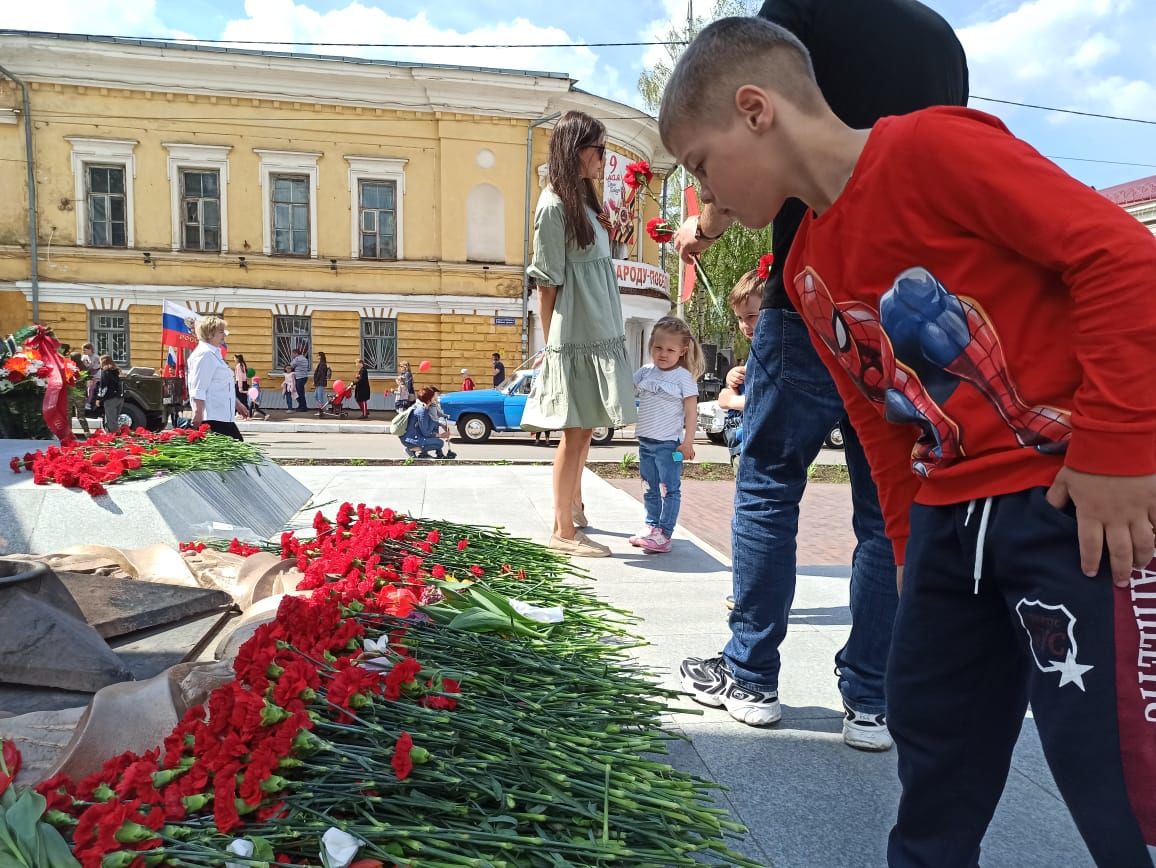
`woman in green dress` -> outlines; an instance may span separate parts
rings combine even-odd
[[[535,217],[534,255],[527,272],[537,286],[545,352],[523,415],[522,428],[531,431],[561,431],[553,472],[555,519],[549,547],[580,558],[609,556],[610,549],[589,539],[580,529],[587,526],[581,494],[581,478],[595,426],[622,427],[634,421],[635,411],[632,371],[626,357],[625,332],[605,216],[593,182],[602,178],[606,135],[604,125],[582,112],[565,112],[553,132],[549,150],[549,183],[538,200]]]

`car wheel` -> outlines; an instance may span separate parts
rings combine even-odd
[[[593,445],[603,446],[611,443],[615,429],[610,427],[597,427],[593,429],[592,442]]]
[[[474,443],[480,443],[488,440],[493,430],[493,426],[488,417],[478,414],[468,414],[461,417],[457,423],[458,433],[464,441]]]
[[[829,433],[824,443],[825,448],[838,449],[844,449],[844,437],[840,426],[836,425]]]
[[[724,432],[707,432],[706,436],[711,443],[722,446],[726,444],[726,440]]]
[[[121,410],[121,415],[127,415],[131,420],[131,425],[132,429],[142,428],[147,427],[148,421],[146,414],[141,408],[134,404],[128,403],[124,403]]]

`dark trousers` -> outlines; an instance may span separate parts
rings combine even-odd
[[[226,422],[214,420],[206,420],[211,432],[232,438],[239,441],[245,440],[235,422]]]
[[[307,378],[299,377],[295,379],[297,402],[297,409],[302,410],[307,410],[306,395],[306,386]]]
[[[886,682],[890,729],[898,749],[898,771],[903,788],[897,821],[889,840],[888,861],[892,868],[970,868],[979,864],[980,844],[1000,798],[1029,700],[1049,767],[1096,864],[1109,868],[1152,868],[1141,827],[1156,834],[1156,722],[1141,701],[1145,670],[1155,681],[1156,606],[1148,617],[1133,609],[1137,588],[1114,589],[1106,564],[1094,580],[1081,574],[1074,511],[1051,508],[1042,487],[1019,493],[945,507],[913,506],[903,588],[896,616]],[[1142,653],[1144,635],[1149,646],[1147,664]]]

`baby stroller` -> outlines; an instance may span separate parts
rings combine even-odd
[[[327,417],[346,419],[348,415],[344,408],[344,402],[353,395],[353,386],[346,384],[340,391],[335,390],[331,398],[327,401],[325,405],[319,408],[317,414],[319,418]]]

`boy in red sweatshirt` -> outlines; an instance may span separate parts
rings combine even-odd
[[[869,130],[852,130],[835,118],[817,88],[806,49],[788,32],[757,18],[729,18],[710,24],[684,53],[666,88],[659,122],[665,146],[701,181],[703,199],[751,228],[767,225],[787,197],[797,197],[812,209],[799,228],[785,271],[788,289],[834,379],[869,457],[900,573],[901,593],[885,684],[903,794],[888,849],[891,866],[972,866],[1002,790],[1029,700],[1053,776],[1097,865],[1121,868],[1153,865],[1145,842],[1156,843],[1156,607],[1153,587],[1131,571],[1153,558],[1156,489],[1156,238],[1124,212],[1047,161],[991,116],[961,108],[936,108],[882,120]]]

